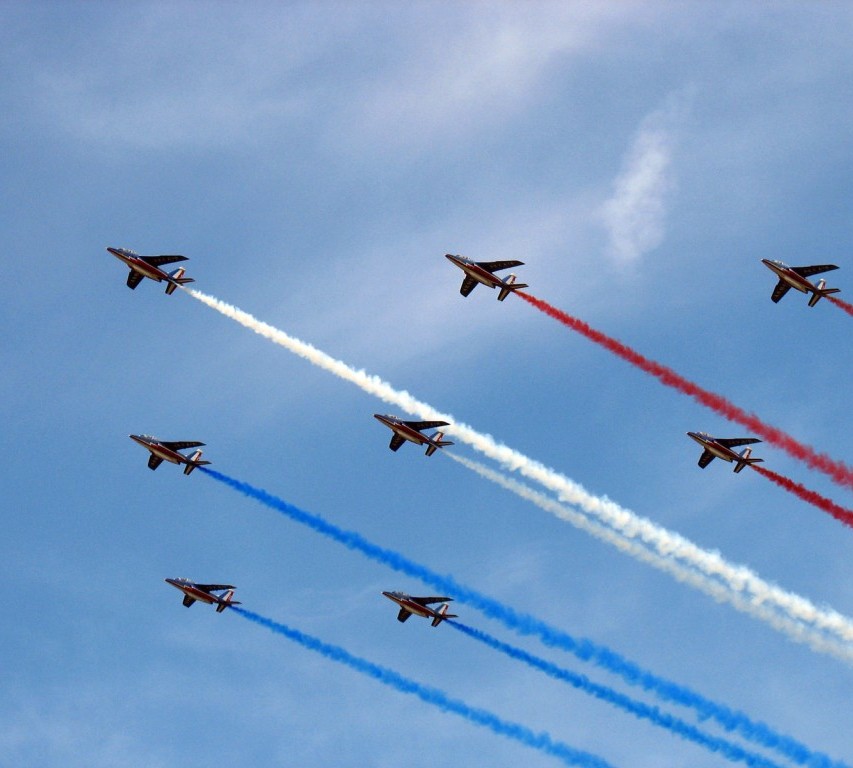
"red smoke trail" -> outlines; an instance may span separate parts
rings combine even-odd
[[[517,295],[541,311],[660,380],[664,384],[680,391],[727,418],[739,424],[813,468],[824,472],[840,485],[853,489],[853,468],[824,454],[817,453],[814,449],[797,441],[779,429],[764,423],[758,417],[743,410],[721,396],[708,391],[689,381],[669,368],[644,357],[624,344],[592,328],[584,322],[527,293],[516,291]]]
[[[833,296],[826,296],[828,300],[842,309],[850,315],[853,316],[853,305]]]
[[[761,466],[755,465],[750,465],[753,469],[788,491],[828,513],[837,520],[848,526],[853,527],[853,511],[847,509],[787,478]]]

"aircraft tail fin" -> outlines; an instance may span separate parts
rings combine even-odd
[[[195,282],[193,278],[184,278],[185,270],[184,268],[179,268],[168,274],[170,279],[167,284],[165,291],[167,295],[171,295],[179,285]]]
[[[451,441],[443,440],[444,433],[440,431],[430,437],[430,442],[427,447],[426,452],[426,456],[431,456],[440,446],[441,448],[455,444]]]
[[[201,466],[208,465],[212,462],[205,460],[199,460],[202,455],[202,450],[198,450],[189,458],[184,470],[184,474],[189,475],[195,468]]]
[[[241,602],[233,600],[234,590],[230,588],[222,597],[216,608],[216,612],[221,613],[228,607],[241,604]]]
[[[454,614],[450,614],[447,612],[449,608],[448,604],[444,603],[437,611],[437,615],[433,618],[432,623],[433,627],[437,626],[444,620],[451,619],[459,617]]]
[[[745,448],[739,455],[740,457],[733,471],[737,474],[746,466],[764,461],[763,459],[757,458],[750,458],[752,452],[752,448]]]
[[[813,294],[810,298],[808,304],[811,307],[815,306],[821,298],[835,293],[839,293],[841,289],[831,288],[825,288],[826,283],[825,279],[820,279],[816,285]]]
[[[516,274],[509,274],[504,282],[504,285],[501,289],[498,297],[498,301],[502,301],[512,292],[519,289],[528,287],[528,284],[516,283]]]

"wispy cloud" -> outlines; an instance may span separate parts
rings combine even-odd
[[[623,263],[633,262],[658,246],[664,239],[668,200],[675,187],[675,174],[672,167],[672,160],[675,137],[675,125],[681,112],[679,105],[674,99],[668,106],[649,115],[643,120],[623,161],[621,172],[614,183],[613,194],[600,209],[601,219],[609,234],[608,252],[613,259]]]

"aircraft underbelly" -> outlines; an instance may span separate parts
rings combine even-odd
[[[468,275],[487,287],[495,288],[498,283],[497,282],[494,275],[488,272],[477,269],[464,268],[464,272]]]
[[[162,459],[171,463],[179,464],[183,462],[177,458],[175,453],[154,447],[148,449],[153,453],[153,454]]]
[[[810,292],[811,286],[809,282],[797,276],[792,276],[787,274],[785,275],[780,275],[785,282],[789,284],[793,288],[801,292],[806,293]]]
[[[713,446],[708,445],[706,447],[708,451],[718,458],[725,461],[731,462],[733,459],[731,452],[725,451]]]
[[[407,440],[421,445],[424,441],[423,435],[419,432],[407,430],[401,430],[395,429],[394,432],[401,437]]]
[[[133,270],[155,281],[160,282],[163,278],[163,272],[156,268],[152,267],[144,262],[125,260],[125,263]]]

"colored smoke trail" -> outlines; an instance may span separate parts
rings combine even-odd
[[[556,493],[560,501],[574,504],[600,519],[627,539],[639,538],[662,556],[684,561],[691,567],[725,583],[731,591],[758,605],[771,605],[789,614],[793,621],[800,621],[835,635],[846,643],[853,643],[853,620],[829,608],[819,608],[805,598],[765,581],[746,567],[728,563],[719,553],[704,550],[683,537],[645,519],[605,498],[596,497],[568,478],[519,452],[497,442],[489,435],[483,434],[415,398],[407,392],[396,390],[378,377],[352,367],[233,306],[195,290],[183,288],[186,293],[211,308],[302,358],[377,397],[423,419],[448,421],[447,433],[466,443],[511,471],[516,471]]]
[[[418,579],[461,602],[472,606],[488,617],[501,623],[520,634],[536,636],[547,645],[561,649],[623,678],[628,684],[639,687],[664,699],[694,709],[702,720],[711,718],[728,730],[739,734],[759,744],[776,749],[793,758],[800,753],[808,754],[822,765],[829,765],[829,759],[778,733],[762,723],[754,722],[744,714],[712,701],[691,690],[645,670],[608,648],[583,638],[576,638],[532,616],[525,614],[459,583],[450,575],[442,575],[395,552],[372,543],[356,532],[345,530],[316,515],[300,509],[265,491],[206,467],[199,467],[200,472],[331,539],[397,571]]]
[[[594,329],[584,322],[527,293],[516,291],[518,296],[544,313],[658,379],[664,384],[692,397],[698,402],[727,418],[740,424],[814,469],[824,472],[840,485],[853,489],[853,469],[842,462],[817,452],[812,448],[797,441],[778,428],[766,424],[757,417],[736,406],[723,397],[708,391],[691,382],[667,367],[644,357],[626,345]]]
[[[781,487],[831,515],[832,517],[846,525],[853,527],[853,511],[843,507],[823,496],[786,477],[764,467],[755,464],[750,466],[756,471]]]
[[[332,660],[374,679],[400,692],[413,695],[445,712],[456,714],[475,724],[488,728],[495,733],[517,741],[527,746],[557,758],[568,765],[592,768],[610,768],[610,764],[593,754],[576,749],[562,742],[554,740],[547,732],[535,732],[525,726],[501,718],[485,709],[472,707],[458,699],[452,698],[439,689],[423,685],[392,670],[351,654],[341,647],[323,642],[317,638],[247,610],[232,606],[232,610],[247,619]]]
[[[750,752],[731,742],[705,733],[698,728],[670,714],[663,712],[658,708],[633,699],[606,686],[594,683],[584,675],[576,673],[533,655],[521,649],[500,641],[486,633],[453,620],[447,620],[450,626],[468,636],[514,659],[522,662],[593,697],[606,702],[641,719],[659,726],[684,739],[699,745],[734,762],[743,762],[751,766],[777,766],[779,765],[759,755]]]
[[[597,538],[610,544],[635,558],[671,575],[680,582],[696,588],[721,603],[727,603],[742,612],[767,623],[793,640],[807,645],[814,650],[832,655],[849,664],[853,664],[853,648],[831,640],[811,626],[799,622],[765,604],[745,599],[741,593],[732,591],[717,580],[711,578],[668,557],[662,556],[636,539],[628,539],[574,510],[514,479],[503,475],[479,463],[453,453],[444,452],[442,454],[479,475]]]
[[[827,300],[834,304],[843,310],[849,315],[853,316],[853,305],[850,304],[834,296],[826,296]]]

